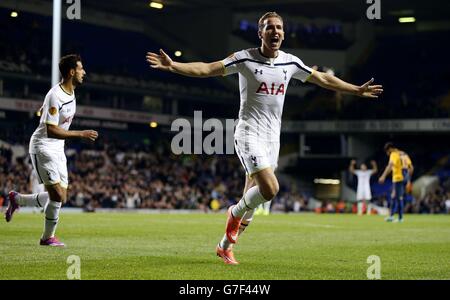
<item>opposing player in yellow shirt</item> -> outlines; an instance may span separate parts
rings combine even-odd
[[[403,222],[403,207],[404,185],[403,164],[401,156],[402,152],[393,145],[394,144],[389,142],[384,145],[384,150],[389,157],[389,162],[379,179],[379,183],[383,184],[386,178],[392,170],[393,193],[391,209],[390,216],[385,220],[389,222],[394,221],[394,215],[397,209],[399,216],[398,222]]]

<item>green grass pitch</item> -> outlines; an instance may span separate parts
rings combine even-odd
[[[0,222],[0,279],[67,279],[68,255],[78,255],[81,261],[81,279],[232,279],[236,280],[316,279],[367,279],[368,257],[375,254],[381,259],[381,279],[450,279],[450,216],[440,215],[407,215],[404,223],[386,223],[381,216],[294,214],[284,215],[256,216],[253,223],[241,237],[235,248],[235,254],[240,263],[237,267],[225,265],[215,254],[215,247],[224,230],[225,214],[155,214],[121,213],[61,214],[57,235],[68,246],[63,249],[37,246],[43,225],[43,215],[17,213],[11,223]]]

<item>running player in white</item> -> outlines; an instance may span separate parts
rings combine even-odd
[[[357,176],[358,183],[357,186],[357,196],[356,194],[358,215],[363,215],[363,202],[366,207],[367,215],[370,215],[371,207],[370,201],[372,197],[370,185],[370,180],[371,176],[377,173],[378,171],[377,165],[375,161],[371,160],[372,169],[367,168],[366,164],[361,164],[360,169],[356,170],[355,168],[356,164],[356,160],[352,160],[349,167],[349,171],[353,174]]]
[[[86,73],[81,62],[81,58],[77,55],[68,55],[61,58],[58,66],[62,76],[62,82],[50,89],[45,98],[41,111],[40,123],[30,139],[29,151],[33,166],[39,178],[39,182],[44,184],[47,191],[28,195],[11,191],[8,196],[9,204],[5,216],[6,221],[10,222],[15,211],[21,206],[37,206],[44,207],[45,218],[44,231],[39,245],[64,247],[63,243],[56,238],[55,233],[58,222],[61,205],[67,200],[68,177],[66,159],[64,149],[65,139],[74,138],[81,138],[92,142],[98,137],[98,133],[92,130],[74,131],[69,130],[76,109],[75,88],[81,84]]]
[[[232,252],[232,244],[236,243],[239,234],[243,232],[252,219],[255,208],[262,203],[273,200],[279,189],[278,181],[274,173],[278,160],[282,109],[287,87],[291,78],[307,81],[332,90],[344,92],[364,97],[377,98],[382,92],[382,85],[372,85],[373,79],[361,86],[356,86],[345,82],[331,75],[313,70],[305,65],[299,58],[279,50],[284,37],[283,22],[281,16],[274,12],[268,12],[261,17],[258,23],[259,27],[258,35],[261,41],[261,47],[239,51],[222,60],[209,63],[200,62],[186,63],[175,62],[161,49],[158,54],[149,52],[146,57],[151,67],[160,70],[172,72],[191,77],[202,77],[223,76],[238,73],[241,98],[239,120],[235,133],[235,149],[246,172],[246,180],[243,197],[237,204],[229,208],[225,234],[216,249],[217,255],[221,257],[226,264],[238,264]]]

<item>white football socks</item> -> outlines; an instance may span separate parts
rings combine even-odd
[[[45,212],[45,219],[44,232],[42,236],[42,240],[45,240],[54,236],[58,222],[59,218],[59,214],[62,204],[61,202],[57,202],[55,201],[49,200],[44,212]]]
[[[226,250],[226,249],[230,248],[231,244],[227,238],[226,234],[225,233],[222,239],[219,243],[219,247]]]
[[[254,186],[247,191],[244,196],[233,208],[231,212],[233,217],[237,217],[243,219],[239,228],[239,235],[243,234],[242,233],[252,220],[256,207],[263,203],[269,202],[270,206],[270,201],[266,200],[261,194],[258,186]],[[225,234],[219,244],[222,249],[229,249],[232,245]]]
[[[34,207],[35,206],[44,208],[49,198],[49,196],[47,192],[41,192],[43,193],[29,194],[19,194],[19,192],[16,196],[16,200],[20,206],[30,206]]]
[[[254,210],[259,205],[267,201],[261,194],[258,186],[254,186],[247,191],[244,196],[232,210],[232,214],[234,218],[235,217],[242,218],[246,212],[250,210]]]
[[[272,201],[268,201],[262,204],[262,205],[265,212],[270,213],[270,209]]]
[[[246,212],[242,219],[242,222],[246,223],[247,225],[253,220],[253,216],[256,210],[257,209],[252,209],[254,210],[250,210]]]
[[[362,201],[358,201],[357,206],[358,215],[362,215],[363,211],[363,205]]]

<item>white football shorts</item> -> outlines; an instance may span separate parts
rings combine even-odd
[[[57,184],[60,184],[63,188],[67,189],[68,185],[68,179],[67,160],[64,152],[45,152],[41,151],[36,153],[30,153],[32,163],[33,167],[36,172],[38,176],[39,183],[49,186]]]
[[[357,190],[357,197],[356,195],[357,201],[367,200],[365,201],[370,201],[372,197],[370,189],[360,189],[362,190]]]
[[[240,160],[245,170],[246,174],[250,177],[254,174],[260,171],[270,167],[275,171],[278,165],[279,152],[280,146],[280,142],[273,142],[259,141],[248,139],[235,139],[235,147],[236,153]]]

